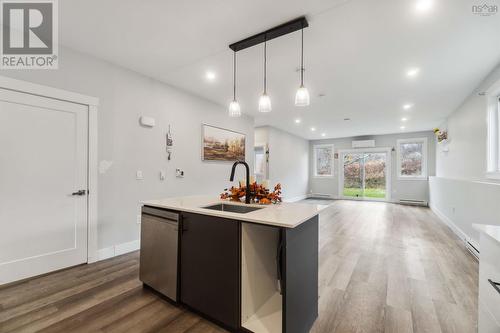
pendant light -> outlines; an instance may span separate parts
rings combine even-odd
[[[229,105],[229,116],[232,117],[240,117],[241,115],[241,109],[239,104],[237,100],[236,99],[236,51],[234,51],[233,58],[233,100]]]
[[[259,100],[258,109],[259,112],[266,113],[271,111],[272,110],[271,106],[271,102],[270,98],[267,94],[267,40],[265,40],[264,45],[264,91]]]
[[[299,88],[296,93],[295,100],[295,106],[308,106],[310,103],[310,98],[309,93],[307,89],[304,85],[304,38],[303,31],[304,33],[304,29],[302,26],[301,33],[301,70],[300,68],[301,76],[301,84]]]

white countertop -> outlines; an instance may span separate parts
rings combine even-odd
[[[496,225],[477,224],[473,224],[473,228],[480,232],[481,232],[489,236],[494,240],[500,243],[500,226]]]
[[[143,201],[142,204],[151,206],[179,211],[194,213],[238,220],[273,226],[289,228],[293,228],[313,217],[317,215],[329,205],[310,204],[304,203],[283,203],[267,205],[260,205],[250,204],[249,206],[260,207],[261,209],[247,213],[234,213],[230,212],[213,210],[202,208],[210,205],[222,203],[238,205],[247,205],[243,203],[238,203],[220,199],[212,196],[191,196],[187,197],[180,197]]]

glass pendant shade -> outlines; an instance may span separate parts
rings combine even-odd
[[[235,100],[233,100],[229,105],[229,116],[232,117],[240,117],[241,115],[241,109],[239,103]]]
[[[310,103],[310,96],[308,91],[307,88],[302,85],[297,91],[296,93],[295,100],[295,106],[308,106]]]
[[[258,107],[258,111],[261,112],[266,113],[264,112],[269,112],[272,110],[270,97],[265,93],[260,97]]]

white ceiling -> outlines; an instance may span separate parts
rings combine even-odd
[[[311,94],[311,106],[299,109],[293,105],[295,92],[299,84],[299,78],[300,32],[268,42],[268,93],[272,98],[273,111],[267,115],[257,113],[257,100],[262,91],[262,47],[258,46],[238,52],[238,96],[243,112],[255,117],[257,125],[271,125],[309,139],[321,138],[321,132],[328,137],[338,137],[401,132],[402,118],[407,118],[405,131],[427,130],[437,125],[463,101],[500,60],[500,44],[497,39],[500,28],[500,13],[487,17],[472,15],[470,0],[434,0],[434,7],[424,14],[415,10],[416,0],[206,0],[177,1],[169,0],[140,1],[134,0],[60,0],[60,33],[64,45],[134,70],[173,85],[226,107],[232,98],[232,53],[226,45],[305,14],[311,25],[305,31],[306,84]],[[420,67],[420,74],[410,80],[405,73],[410,67]],[[213,83],[204,79],[207,70],[215,72],[217,76]],[[404,103],[413,103],[414,107],[406,111],[401,108]],[[302,121],[298,126],[294,121],[299,116]],[[312,126],[317,128],[316,132],[309,131]]]

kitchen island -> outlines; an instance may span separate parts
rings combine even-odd
[[[170,253],[176,249],[178,260],[172,261],[166,269],[171,276],[174,271],[176,291],[172,300],[189,308],[232,332],[304,333],[309,331],[318,315],[318,213],[328,206],[299,203],[283,203],[265,206],[230,202],[207,196],[196,196],[144,201],[141,237],[141,279],[147,285],[156,288],[148,283],[152,279],[142,278],[143,262],[151,262],[151,256],[159,256],[151,251],[152,242],[168,242],[157,235],[152,235],[147,229],[149,223],[159,223],[157,217],[163,214],[177,214],[178,225],[175,237],[168,238],[175,246],[165,247]]]

